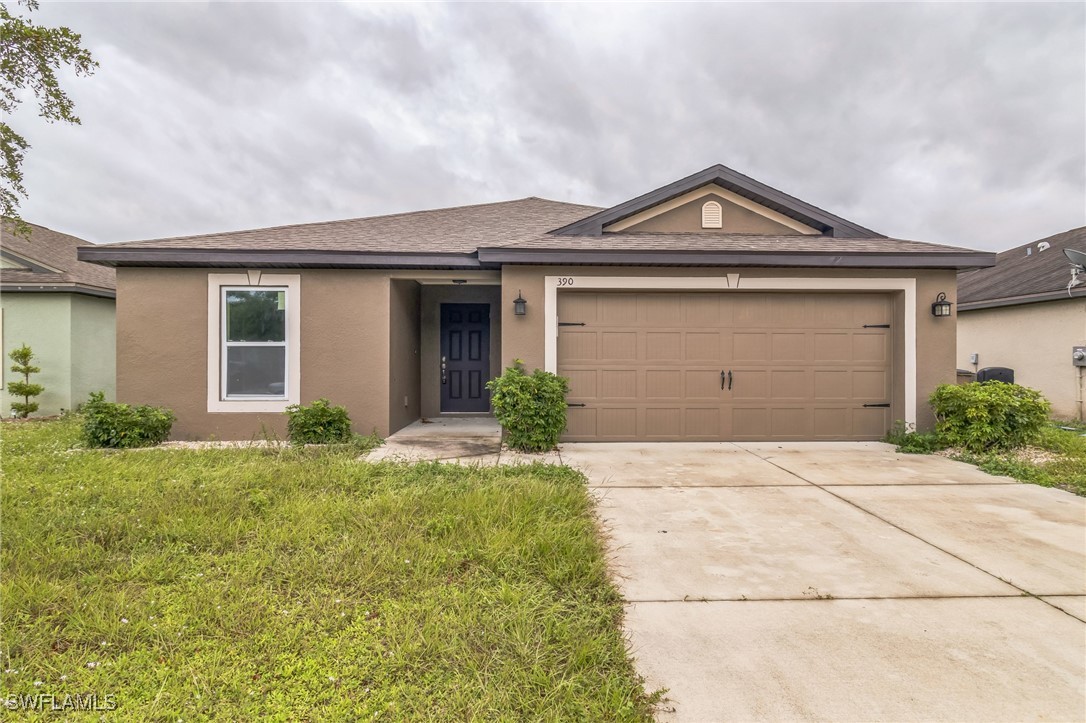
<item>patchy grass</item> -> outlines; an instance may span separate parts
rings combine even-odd
[[[1063,489],[1080,496],[1086,496],[1086,437],[1082,437],[1083,430],[1064,430],[1054,425],[1044,428],[1034,445],[1023,450],[999,453],[978,454],[964,453],[953,454],[954,458],[974,464],[983,470],[992,474],[1010,476],[1022,482]],[[1069,426],[1063,422],[1058,425]]]
[[[891,431],[884,441],[897,445],[897,452],[921,454],[941,453],[953,459],[970,463],[991,474],[1008,476],[1022,482],[1063,489],[1081,496],[1086,496],[1086,436],[1086,427],[1079,423],[1055,422],[1043,428],[1033,445],[1022,449],[998,452],[974,453],[952,448],[936,433],[906,433],[900,426]]]
[[[510,719],[650,720],[653,697],[646,696],[624,648],[619,595],[608,580],[589,496],[578,472],[553,466],[481,469],[432,464],[410,466],[358,463],[355,449],[275,449],[98,451],[76,450],[79,419],[3,427],[2,686],[4,695],[113,696],[121,718],[187,720]]]

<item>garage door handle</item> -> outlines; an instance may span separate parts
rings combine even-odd
[[[720,389],[724,391],[727,378],[727,373],[722,369],[720,373],[721,380],[721,384]]]
[[[727,387],[730,392],[732,389],[732,385],[733,375],[731,370],[729,370],[728,373],[728,380]]]

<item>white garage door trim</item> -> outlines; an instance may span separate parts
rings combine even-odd
[[[744,277],[740,288],[740,274],[731,273],[717,277],[624,277],[579,275],[545,276],[544,316],[545,320],[545,370],[557,374],[558,340],[557,296],[559,290],[599,290],[603,289],[652,291],[657,290],[703,290],[722,291],[734,289],[751,290],[812,291],[903,291],[905,295],[904,365],[905,385],[905,423],[914,426],[917,418],[916,342],[916,280],[912,278],[830,278],[786,277],[780,278]]]

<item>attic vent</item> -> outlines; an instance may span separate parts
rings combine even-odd
[[[702,208],[702,228],[722,228],[722,208],[721,204],[715,201],[707,201]]]
[[[1042,241],[1037,244],[1038,250],[1040,252],[1048,249],[1052,245],[1046,241]]]

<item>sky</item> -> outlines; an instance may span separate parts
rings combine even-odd
[[[8,121],[32,144],[23,167],[29,198],[21,206],[24,219],[98,243],[303,223],[537,196],[608,207],[718,163],[888,236],[998,251],[1086,224],[1086,4],[673,3],[667,4],[358,4],[44,3],[31,16],[37,23],[72,27],[101,64],[92,77],[61,74],[82,125],[45,124],[30,97]]]

